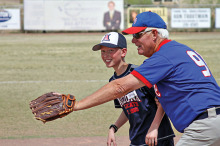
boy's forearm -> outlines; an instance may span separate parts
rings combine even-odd
[[[123,110],[119,117],[115,123],[115,124],[118,128],[118,129],[125,124],[128,120],[128,119],[125,114]]]
[[[153,121],[151,125],[152,128],[157,129],[158,129],[162,120],[165,113],[161,105],[159,105],[155,116]]]

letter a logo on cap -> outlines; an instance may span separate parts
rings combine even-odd
[[[137,18],[136,17],[133,23],[134,25],[137,21]]]
[[[106,34],[103,39],[102,41],[110,41],[109,37],[110,37],[111,34]]]

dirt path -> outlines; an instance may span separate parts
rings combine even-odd
[[[25,139],[0,139],[0,145],[3,146],[106,146],[106,137],[74,137],[70,138],[51,138],[45,139],[41,138]],[[117,145],[120,146],[127,146],[130,144],[128,138],[129,137],[123,136],[119,137],[117,137]],[[175,143],[179,140],[180,136],[176,136],[174,140],[175,140]]]

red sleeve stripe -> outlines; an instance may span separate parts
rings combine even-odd
[[[152,84],[139,73],[136,71],[134,70],[130,73],[133,75],[143,82],[148,88],[151,88],[152,86]]]

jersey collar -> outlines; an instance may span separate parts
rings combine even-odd
[[[158,47],[156,51],[156,52],[160,50],[161,46],[162,46],[167,43],[171,41],[171,40],[166,39],[162,41]]]

